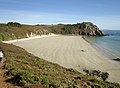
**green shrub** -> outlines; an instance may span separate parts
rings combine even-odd
[[[31,77],[31,73],[25,70],[22,71],[21,69],[21,71],[17,73],[14,77],[9,80],[11,82],[17,85],[22,86],[23,86],[30,82]]]
[[[102,72],[101,77],[103,81],[107,81],[105,80],[109,77],[109,73],[105,72]]]
[[[44,85],[45,85],[46,88],[49,88],[50,82],[48,78],[47,77],[43,77],[42,81],[40,82]]]
[[[39,77],[40,76],[35,76],[35,75],[31,77],[30,82],[30,83],[35,84],[40,82],[41,81]]]
[[[8,70],[10,70],[14,69],[14,65],[12,64],[6,64],[4,68]]]
[[[7,39],[5,35],[6,34],[0,33],[0,40],[5,41]]]

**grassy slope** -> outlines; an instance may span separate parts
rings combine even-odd
[[[28,86],[34,84],[33,86],[35,86],[36,83],[38,85],[36,86],[41,86],[41,85],[46,88],[57,88],[62,87],[79,88],[84,86],[88,87],[97,88],[120,88],[120,85],[115,83],[104,82],[100,80],[97,80],[96,78],[85,75],[82,74],[72,69],[67,69],[60,66],[56,64],[51,63],[40,58],[36,57],[33,55],[29,53],[23,49],[19,47],[12,45],[0,43],[0,48],[2,48],[5,54],[6,61],[5,64],[4,69],[6,69],[5,75],[6,75],[9,77],[8,82],[10,82],[19,86]]]
[[[61,24],[57,25],[28,25],[20,24],[20,26],[11,25],[5,24],[0,24],[0,40],[7,40],[16,39],[25,38],[32,33],[36,35],[49,34],[49,33],[62,34],[66,35],[67,34],[71,34],[80,35],[78,34],[85,35],[91,35],[91,29],[89,29],[90,28],[93,28],[94,29],[93,32],[97,33],[96,34],[97,35],[103,35],[101,34],[102,32],[95,29],[96,27],[95,26],[95,25],[90,22],[84,22],[82,23],[73,24],[69,24],[65,25],[67,24],[59,25]],[[86,24],[89,24],[90,27],[89,27],[88,30],[84,30]],[[95,35],[94,33],[93,34],[94,35]]]
[[[5,24],[0,24],[0,40],[9,40],[13,39],[26,38],[27,37],[26,34],[29,34],[30,36],[31,32],[34,34],[39,35],[51,33],[49,31],[50,28],[52,28],[52,26],[47,25],[45,26],[28,25],[23,25],[20,27],[8,26]]]

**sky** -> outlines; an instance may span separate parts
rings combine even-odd
[[[18,22],[26,24],[56,24],[63,23],[68,24],[84,22],[92,22],[97,25],[101,29],[109,29],[120,30],[120,0],[0,0],[0,23],[14,22]]]

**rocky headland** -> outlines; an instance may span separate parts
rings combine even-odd
[[[49,25],[26,25],[15,22],[9,22],[6,24],[0,24],[0,40],[4,41],[9,40],[18,39],[31,37],[39,35],[45,35],[53,33],[55,34],[70,35],[78,35],[93,36],[101,36],[106,35],[97,27],[98,26],[90,22],[85,22],[74,24],[65,24]]]
[[[80,23],[79,26],[80,32],[79,33],[80,35],[84,35],[97,36],[101,36],[105,35],[97,26],[97,25],[92,24],[94,23],[88,22],[82,22],[84,23]]]
[[[62,25],[60,26],[64,26],[63,27],[59,29],[60,28],[57,29],[53,28],[52,27],[51,32],[58,34],[71,34],[80,35],[93,36],[104,36],[105,34],[97,27],[98,26],[90,22],[81,22],[83,23],[71,24],[59,24],[59,26]]]

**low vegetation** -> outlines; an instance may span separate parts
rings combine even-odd
[[[53,63],[51,63],[35,56],[29,53],[25,50],[19,47],[15,46],[11,44],[5,44],[1,42],[0,43],[0,50],[1,48],[4,52],[6,61],[5,60],[5,64],[2,68],[6,70],[4,74],[6,76],[7,76],[6,82],[8,82],[16,85],[23,88],[23,87],[27,88],[31,87],[42,88],[79,88],[83,87],[84,88],[120,88],[120,85],[116,83],[111,83],[106,81],[109,75],[107,72],[102,72],[94,70],[93,73],[92,71],[92,77],[88,70],[86,70],[87,74],[84,75],[79,72],[75,70],[70,68],[70,69],[65,68]],[[70,25],[72,24],[63,25],[65,24],[51,25],[38,25],[40,24],[34,25],[24,25],[17,22],[9,22],[6,24],[0,24],[0,40],[2,41],[16,39],[24,38],[33,36],[38,35],[53,33],[58,34],[71,34],[80,35],[78,34],[85,35],[89,35],[90,31],[88,29],[86,32],[82,31],[87,29],[86,28],[92,29],[90,27],[97,28],[97,26],[92,24],[93,23],[87,23],[92,26],[86,26],[86,22],[81,25],[81,23],[75,24]],[[97,75],[97,76],[101,77],[101,79],[97,79],[97,77],[93,76],[93,75]],[[84,29],[82,30],[79,29]]]
[[[8,44],[0,43],[0,47],[4,52],[6,60],[5,64],[3,68],[4,69],[6,69],[6,72],[3,74],[6,75],[8,77],[6,81],[21,87],[27,87],[31,86],[34,88],[34,87],[39,88],[41,87],[46,88],[82,88],[82,87],[85,88],[120,88],[120,85],[116,83],[112,83],[104,81],[101,80],[96,78],[93,76],[84,75],[77,71],[73,69],[67,69],[56,64],[52,63],[49,62],[35,56],[29,53],[23,49],[19,47],[15,46],[11,44]]]
[[[54,33],[56,34],[71,35],[81,35],[96,36],[100,36],[104,35],[99,29],[97,26],[90,22],[86,22],[74,24],[66,24],[50,25],[38,25],[40,24],[34,25],[27,25],[21,24],[17,22],[9,22],[6,24],[0,24],[0,40],[4,41],[7,40],[17,39],[29,37],[39,35]]]
[[[83,70],[87,75],[91,76],[95,76],[100,78],[104,81],[107,81],[105,80],[109,77],[109,73],[107,72],[102,72],[98,70],[89,70],[85,69]]]
[[[8,26],[20,27],[22,26],[20,23],[16,22],[8,22],[7,25]]]
[[[9,22],[6,24],[0,24],[0,41],[4,41],[9,40],[18,39],[30,37],[38,35],[48,34],[51,32],[48,31],[48,27],[50,26],[43,26],[29,25],[25,25],[15,22]]]

